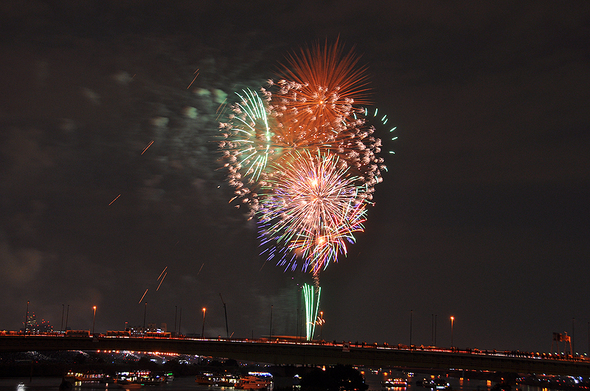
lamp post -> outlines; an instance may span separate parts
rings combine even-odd
[[[25,335],[27,332],[27,328],[29,312],[29,302],[31,301],[27,301],[26,312],[24,325],[24,329]]]
[[[182,306],[180,309],[179,316],[178,329],[178,333],[180,336],[181,332],[181,328],[182,312]]]
[[[296,317],[296,335],[298,339],[300,335],[299,332],[300,328],[299,321],[299,316],[300,310],[301,309],[297,308]],[[590,342],[589,343],[590,345]]]
[[[437,314],[435,314],[434,319],[434,346],[438,345],[437,344]]]
[[[270,314],[270,319],[269,336],[269,340],[272,340],[272,327],[273,317],[272,319],[273,313],[273,305],[271,305]]]
[[[228,327],[227,312],[226,304],[223,300],[221,293],[219,294],[224,308],[225,319],[226,329],[226,338],[229,339],[229,331]]]
[[[206,309],[204,306],[202,309],[203,316],[202,323],[202,329],[201,338],[204,338],[204,329],[206,314]]]
[[[453,316],[451,316],[451,349],[453,349],[453,327],[455,323],[455,317]]]
[[[173,335],[176,336],[177,336],[177,332],[176,334],[177,328],[177,314],[178,308],[179,307],[175,306],[175,314],[174,327],[174,331]]]
[[[323,329],[323,325],[325,322],[323,316],[323,311],[320,311],[320,340],[322,340]]]
[[[97,307],[95,306],[93,306],[93,321],[92,334],[94,337],[95,327],[95,323],[96,311]]]
[[[60,330],[63,334],[64,328],[63,329],[64,324],[64,316],[65,308],[65,304],[62,304],[62,310],[61,325]]]
[[[410,332],[409,337],[410,335],[409,341],[410,339],[410,343],[409,345],[411,349],[412,345],[412,340],[413,322],[413,310],[411,310],[410,313]]]
[[[575,347],[575,318],[572,318],[572,327],[571,346],[571,351],[572,357],[574,357]]]
[[[143,333],[147,332],[146,331],[146,323],[147,307],[147,302],[145,302],[144,306],[144,310],[143,327]]]
[[[435,346],[434,341],[434,314],[431,314],[431,346]]]

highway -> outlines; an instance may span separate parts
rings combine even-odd
[[[159,352],[190,354],[280,365],[325,365],[346,364],[371,367],[398,367],[416,369],[453,369],[480,370],[500,372],[590,376],[590,360],[574,360],[534,357],[524,357],[507,353],[452,351],[441,349],[416,349],[371,345],[358,345],[306,342],[216,339],[139,337],[118,336],[72,337],[61,335],[21,335],[0,335],[0,352],[69,350]]]

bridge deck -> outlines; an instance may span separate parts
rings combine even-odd
[[[523,373],[542,373],[556,375],[571,375],[590,376],[590,360],[572,360],[519,357],[491,354],[411,349],[402,349],[378,346],[353,346],[344,348],[343,344],[320,344],[314,343],[195,339],[181,338],[106,337],[74,337],[34,335],[0,336],[0,352],[74,350],[121,350],[153,352],[169,352],[200,355],[272,364],[315,365],[326,365],[345,364],[374,367],[405,367],[419,369],[457,369]]]

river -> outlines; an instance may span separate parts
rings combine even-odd
[[[31,378],[0,378],[0,391],[6,391],[59,390],[59,385],[62,378],[50,377],[35,377]],[[141,389],[169,391],[227,391],[232,390],[231,388],[200,385],[196,384],[193,376],[178,378],[171,382],[160,386],[148,386]],[[453,378],[446,379],[452,387],[453,391],[489,391],[494,384],[483,380],[464,380]],[[365,377],[366,382],[369,386],[369,391],[379,391],[384,390],[380,383],[385,375],[368,373]],[[96,391],[123,390],[120,386],[114,384],[109,386],[93,387],[75,387],[72,391]],[[415,384],[416,379],[422,379],[425,375],[416,374],[409,384],[405,391],[428,391],[429,389],[424,388]],[[529,386],[517,386],[518,391],[547,391],[547,389]]]

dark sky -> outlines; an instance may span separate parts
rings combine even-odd
[[[366,229],[344,257],[320,276],[325,339],[409,344],[412,317],[412,343],[428,345],[432,342],[432,318],[437,315],[437,345],[450,346],[450,315],[455,317],[453,337],[455,346],[486,349],[550,351],[552,332],[573,333],[576,351],[587,352],[590,344],[590,208],[590,6],[587,2],[357,1],[226,1],[11,1],[0,3],[0,192],[0,330],[21,328],[28,300],[31,312],[61,328],[62,308],[70,306],[68,327],[90,330],[96,304],[96,330],[103,331],[142,324],[146,304],[147,323],[165,323],[173,330],[176,310],[182,309],[181,332],[201,332],[203,307],[207,307],[206,335],[226,335],[221,293],[227,306],[229,328],[236,338],[269,334],[271,305],[273,310],[273,334],[296,334],[299,284],[312,281],[308,274],[286,272],[260,257],[255,228],[232,204],[216,147],[218,103],[243,87],[259,88],[272,77],[285,55],[315,41],[339,39],[362,56],[370,72],[375,106],[391,120],[378,130],[388,149],[386,181],[376,187],[376,205],[370,209]],[[158,291],[158,276],[167,267],[167,274]],[[389,129],[395,125],[397,141],[390,141]]]

